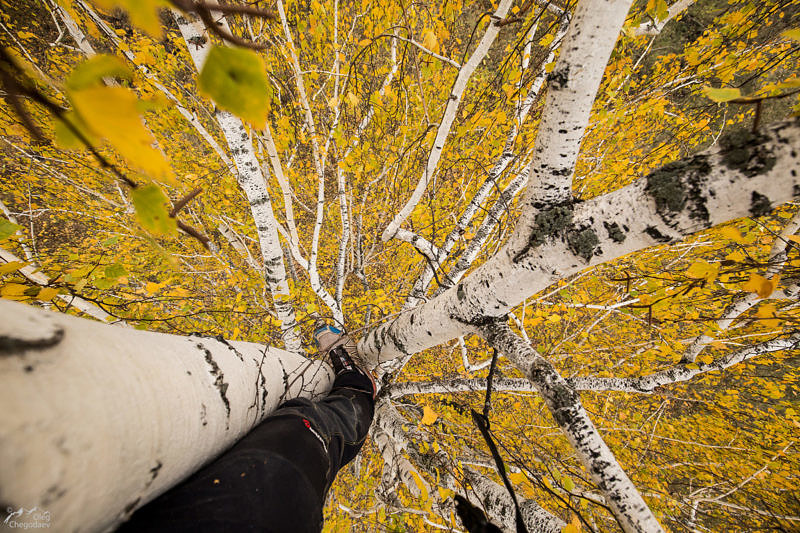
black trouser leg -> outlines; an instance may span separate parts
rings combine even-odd
[[[339,470],[357,455],[366,437],[374,412],[371,381],[358,370],[342,372],[336,378],[331,391],[324,399],[314,402],[304,399],[289,400],[225,453],[183,482],[140,509],[117,531],[222,532],[258,531],[263,532],[319,532],[322,526],[322,509],[327,492]]]

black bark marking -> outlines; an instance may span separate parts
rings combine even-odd
[[[706,205],[706,177],[712,171],[706,156],[698,155],[687,160],[671,163],[654,171],[646,177],[647,183],[645,190],[655,200],[657,212],[667,224],[672,225],[675,216],[686,208],[688,202],[689,216],[693,219],[705,223],[709,222],[709,215]]]
[[[231,351],[235,354],[240,361],[244,362],[244,356],[226,339],[222,335],[218,335],[214,337],[214,338],[227,347]]]
[[[25,339],[19,338],[9,335],[0,335],[0,355],[21,355],[16,352],[27,350],[42,350],[58,344],[64,338],[64,331],[62,327],[58,326],[50,333],[50,337],[31,339]]]
[[[658,242],[665,243],[671,241],[671,238],[661,233],[657,228],[652,226],[648,226],[645,230],[645,233]]]
[[[570,249],[574,254],[588,261],[592,258],[599,243],[599,239],[594,230],[590,226],[582,229],[577,229],[570,231],[567,235],[567,242]]]
[[[614,222],[610,224],[607,222],[603,222],[604,226],[608,233],[609,237],[613,241],[617,243],[621,243],[625,241],[626,236],[618,224]]]
[[[556,90],[560,90],[564,88],[567,84],[569,80],[569,65],[566,65],[561,68],[552,72],[547,76],[547,80],[551,87]]]
[[[125,506],[124,511],[125,515],[131,514],[141,500],[141,498],[137,497],[137,498],[129,503]]]
[[[771,203],[768,197],[753,190],[751,198],[751,204],[749,210],[752,216],[759,217],[768,214],[772,209]]]
[[[720,144],[724,149],[722,156],[723,163],[730,169],[740,172],[746,176],[751,177],[759,175],[769,171],[775,166],[777,159],[769,148],[765,144],[768,138],[760,134],[751,132],[745,129],[736,129],[728,132],[720,138]]]
[[[514,256],[513,261],[515,263],[519,262],[529,251],[541,245],[549,238],[553,238],[563,235],[572,224],[573,210],[572,202],[560,205],[548,209],[545,209],[536,214],[534,218],[534,224],[528,239],[528,243]]]
[[[201,343],[197,343],[197,348],[204,352],[206,362],[210,368],[210,374],[215,378],[214,385],[218,391],[226,410],[226,429],[229,429],[230,411],[230,404],[226,394],[228,385],[224,380],[224,376],[221,370],[215,361],[211,352]]]
[[[162,468],[163,464],[160,460],[157,460],[155,466],[149,470],[151,476],[145,485],[145,489],[149,487],[158,475],[161,468]]]
[[[59,500],[68,492],[67,489],[61,487],[57,485],[53,485],[47,488],[42,498],[42,505],[47,506]]]

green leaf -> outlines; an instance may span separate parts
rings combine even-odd
[[[0,241],[4,240],[13,235],[19,230],[23,228],[22,227],[7,220],[0,217]]]
[[[102,278],[94,281],[94,284],[96,288],[103,290],[109,289],[115,285],[115,280],[111,279]]]
[[[114,56],[105,54],[97,55],[75,67],[66,82],[66,87],[71,90],[80,90],[95,86],[103,86],[103,78],[113,78],[132,79],[133,73],[120,59]]]
[[[60,147],[67,150],[80,149],[86,148],[85,144],[66,123],[67,122],[75,128],[86,140],[94,145],[97,141],[96,137],[88,130],[86,125],[82,119],[73,111],[69,111],[60,117],[56,117],[53,121],[56,144]]]
[[[106,267],[105,270],[105,278],[113,280],[127,275],[127,271],[122,265],[118,264],[114,264]]]
[[[667,4],[665,0],[658,0],[656,4],[656,18],[660,21],[665,20],[669,15],[668,8]]]
[[[263,60],[254,51],[238,48],[215,46],[211,50],[200,74],[198,84],[201,91],[215,101],[218,106],[253,124],[257,128],[261,129],[265,126],[272,91],[269,85]]]
[[[145,186],[134,189],[131,194],[137,217],[143,228],[152,233],[158,235],[169,234],[175,232],[177,228],[177,223],[175,219],[169,216],[169,212],[167,208],[168,200],[161,188],[154,184]]]
[[[741,97],[741,93],[740,89],[732,88],[720,88],[718,89],[710,87],[704,87],[703,90],[704,94],[710,99],[716,102],[725,102],[737,99]]]
[[[574,490],[575,486],[574,482],[571,478],[567,476],[563,476],[562,482],[564,487],[566,491],[571,492]]]

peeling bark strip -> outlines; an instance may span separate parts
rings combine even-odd
[[[625,532],[661,532],[661,527],[633,484],[595,428],[581,404],[579,397],[549,362],[543,358],[521,339],[514,334],[506,324],[499,323],[485,328],[484,335],[491,346],[505,354],[530,380],[538,390],[554,418],[577,453],[579,459],[603,493],[609,507]]]
[[[15,339],[0,356],[0,404],[3,408],[3,422],[0,426],[0,500],[13,508],[38,506],[51,512],[52,531],[111,531],[136,508],[176,484],[230,446],[276,408],[281,399],[322,394],[329,389],[331,375],[325,365],[279,349],[239,341],[222,342],[123,328],[0,299],[0,337]],[[260,409],[252,406],[255,397],[262,397]]]
[[[752,191],[764,196],[775,206],[793,200],[800,190],[800,161],[796,148],[800,143],[800,121],[796,120],[771,125],[757,135],[730,141],[725,148],[710,150],[683,161],[680,170],[674,164],[667,166],[667,179],[643,178],[621,189],[572,206],[572,221],[566,234],[544,236],[543,242],[538,245],[541,235],[536,226],[518,227],[508,243],[496,254],[459,284],[427,302],[397,317],[393,322],[370,331],[358,344],[361,352],[377,361],[388,361],[404,354],[415,353],[472,332],[482,324],[483,317],[501,317],[527,298],[558,280],[584,269],[663,242],[676,240],[750,213]],[[581,256],[589,247],[575,251],[567,238],[568,231],[585,231],[591,229],[598,239],[588,260]],[[707,173],[696,168],[701,159],[707,166]],[[605,226],[614,227],[613,234]]]

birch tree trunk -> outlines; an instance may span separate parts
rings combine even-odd
[[[326,365],[283,350],[245,342],[195,336],[186,337],[121,328],[0,299],[0,403],[4,417],[0,429],[0,508],[49,510],[52,531],[99,531],[113,529],[140,507],[186,477],[234,443],[286,399],[299,396],[312,397],[328,390],[332,374]]]
[[[233,156],[237,171],[237,181],[247,197],[256,227],[265,269],[265,276],[273,298],[273,303],[280,322],[286,348],[291,351],[301,351],[301,346],[298,328],[293,307],[277,227],[266,182],[254,150],[252,142],[244,125],[240,119],[225,111],[218,110],[215,115]],[[204,37],[205,29],[202,24],[190,21],[175,11],[175,19],[197,70],[201,70],[210,48],[210,42]]]

